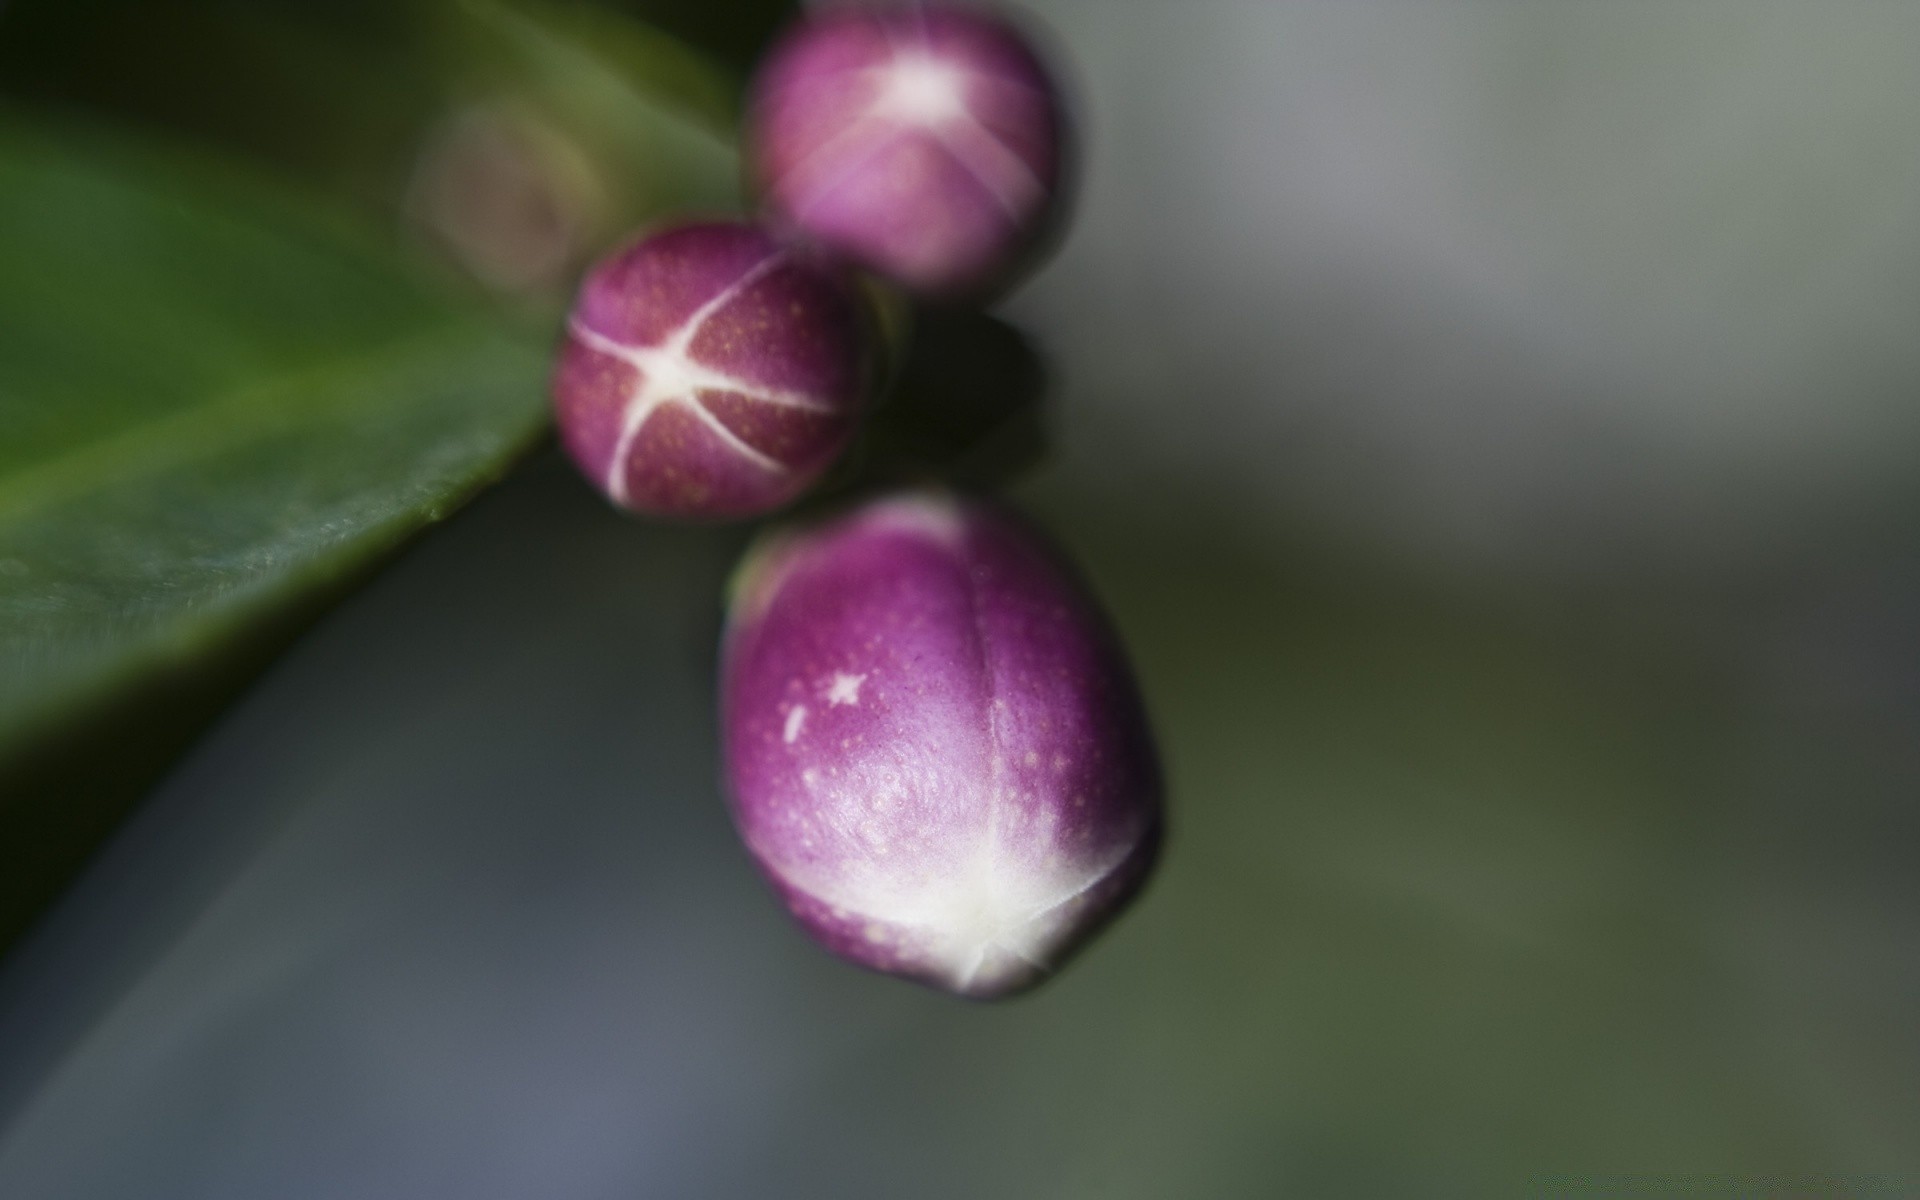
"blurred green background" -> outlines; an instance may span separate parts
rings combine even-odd
[[[68,160],[158,201],[0,207],[16,230],[74,226],[126,251],[88,275],[154,307],[208,274],[150,209],[197,228],[338,229],[403,314],[446,311],[455,352],[366,394],[415,414],[490,395],[500,434],[445,471],[452,499],[515,457],[526,465],[438,529],[442,492],[400,495],[322,573],[231,613],[204,709],[272,660],[0,967],[0,1197],[1222,1196],[1616,1191],[1629,1185],[1717,1194],[1910,1194],[1920,1176],[1920,382],[1920,92],[1913,85],[1920,7],[1866,3],[1392,4],[1043,0],[1088,135],[1076,223],[1055,260],[997,311],[1040,355],[1048,452],[1011,490],[1083,563],[1134,651],[1170,767],[1172,842],[1142,902],[1057,981],[1013,1004],[974,1006],[844,967],[810,947],[762,889],[728,828],[716,780],[712,673],[721,586],[747,530],[664,528],[617,517],[538,439],[539,355],[579,264],[637,219],[738,204],[727,140],[739,81],[785,9],[755,2],[583,6],[15,0],[0,8],[1,177]],[[58,342],[90,309],[0,230],[0,338],[16,348],[0,440],[24,455],[31,401],[83,359],[136,411],[141,377],[106,330]],[[368,310],[282,318],[235,257],[185,369],[155,376],[185,389],[291,360],[283,336],[324,367]],[[1033,382],[960,337],[889,412],[908,433]],[[309,494],[261,546],[357,517]],[[32,615],[35,583],[0,571],[0,612]],[[34,797],[85,808],[79,776],[40,775]],[[106,725],[117,739],[165,716],[139,707]],[[143,771],[158,771],[191,724],[158,740]]]

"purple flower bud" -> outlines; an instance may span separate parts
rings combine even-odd
[[[845,447],[872,380],[875,355],[871,313],[843,273],[747,224],[717,223],[674,227],[619,250],[592,269],[580,290],[554,376],[553,395],[562,442],[584,473],[619,506],[660,515],[715,518],[752,515],[779,507],[804,491]]]
[[[1000,281],[1044,232],[1060,189],[1063,132],[1058,92],[1026,37],[1002,18],[967,5],[917,4],[842,6],[807,16],[778,44],[756,78],[748,118],[749,164],[773,217],[909,288],[942,296],[980,290]]]
[[[1119,645],[1095,604],[1063,563],[1021,523],[983,503],[909,494],[875,503],[754,552],[735,583],[722,666],[724,743],[736,823],[756,861],[803,925],[832,952],[860,964],[980,998],[1004,995],[1040,981],[1137,891],[1152,866],[1159,844],[1161,781],[1140,699]]]

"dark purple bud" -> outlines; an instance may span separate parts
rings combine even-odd
[[[867,305],[844,273],[745,224],[715,223],[681,226],[653,235],[613,254],[590,271],[576,301],[552,383],[562,442],[584,473],[619,506],[658,515],[703,518],[742,517],[775,509],[803,492],[846,446],[874,375],[875,337]]]
[[[755,859],[803,925],[831,951],[857,963],[974,997],[1004,996],[1041,980],[1136,892],[1153,864],[1161,831],[1161,779],[1137,689],[1110,626],[1068,568],[1026,526],[985,503],[916,494],[875,502],[826,524],[770,543],[750,555],[735,585],[722,665],[724,744],[736,824]]]
[[[1027,38],[1006,20],[975,7],[947,4],[831,7],[804,18],[778,43],[756,77],[748,115],[749,167],[773,217],[911,289],[940,296],[979,291],[1005,278],[1048,226],[1062,176],[1062,121],[1058,92]]]

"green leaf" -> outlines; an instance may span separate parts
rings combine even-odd
[[[308,197],[179,152],[70,128],[39,129],[0,108],[0,947],[24,928],[181,749],[291,636],[415,535],[502,473],[543,434],[550,328],[508,318]],[[724,130],[726,82],[686,49],[639,26],[581,25],[559,7],[460,0],[462,32],[442,28],[441,42],[486,94],[519,96],[555,114],[601,175],[630,176],[608,213],[628,222],[737,201],[736,159]]]
[[[607,9],[558,0],[447,0],[439,12],[445,31],[438,40],[457,62],[447,70],[479,95],[510,96],[534,108],[579,145],[595,164],[611,212],[625,225],[666,212],[734,213],[741,209],[739,156],[734,139],[740,83],[666,34]],[[631,231],[623,226],[610,232],[616,240]]]
[[[705,127],[704,139],[691,129],[672,131],[710,152],[731,156],[732,131],[739,118],[740,80],[727,76],[672,36],[613,10],[577,0],[449,0],[452,12],[472,25],[468,32],[479,43],[491,42],[496,55],[513,61],[521,78],[541,81],[549,91],[569,93],[599,110],[614,113],[656,107],[670,108],[695,127]]]
[[[0,938],[20,927],[177,748],[300,622],[412,535],[499,474],[543,431],[544,340],[452,305],[395,261],[282,194],[210,169],[186,170],[147,151],[0,123]]]

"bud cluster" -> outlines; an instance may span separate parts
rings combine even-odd
[[[1043,980],[1140,888],[1159,851],[1161,781],[1143,706],[1116,637],[1081,582],[1041,538],[1000,507],[933,491],[878,498],[821,524],[762,540],[734,585],[721,664],[723,742],[733,818],[754,860],[804,928],[831,951],[857,963],[974,997],[1004,996]],[[750,86],[744,151],[764,223],[704,222],[652,232],[603,259],[583,281],[558,354],[552,392],[562,443],[587,478],[618,507],[663,518],[732,519],[768,513],[802,496],[846,448],[873,398],[884,348],[874,298],[880,285],[940,304],[990,296],[1029,264],[1059,215],[1066,133],[1059,91],[1028,34],[1006,16],[961,3],[885,2],[822,8],[800,18],[767,55]]]

